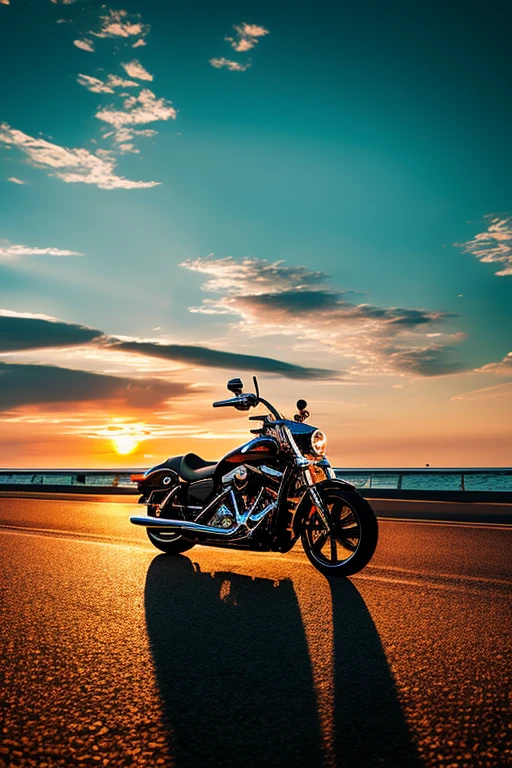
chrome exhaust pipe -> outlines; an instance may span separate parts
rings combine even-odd
[[[183,520],[176,520],[144,516],[134,516],[129,518],[131,523],[149,528],[174,528],[196,533],[201,533],[229,538],[240,532],[245,526],[241,524],[228,529],[201,524]]]

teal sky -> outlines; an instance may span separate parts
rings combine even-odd
[[[500,409],[511,377],[512,277],[510,39],[511,10],[505,3],[412,3],[193,2],[175,4],[146,0],[104,5],[83,0],[0,0],[0,55],[4,75],[0,111],[0,306],[21,321],[36,313],[66,324],[91,327],[107,335],[164,344],[195,344],[213,350],[262,356],[300,366],[339,371],[341,381],[359,382],[373,391],[375,412],[407,412],[409,405],[384,399],[401,387],[439,414],[450,401],[484,389],[499,393],[490,407],[497,431],[505,429]],[[9,341],[5,363],[50,364],[137,376],[130,353],[117,369],[57,344],[28,342],[18,349]],[[233,265],[253,256],[251,277],[205,291],[206,280],[226,279],[220,260],[232,256]],[[291,270],[304,268],[300,282],[288,273],[260,291],[253,286],[265,263],[278,261]],[[178,364],[176,376],[202,382],[223,381],[227,370],[197,371]],[[331,380],[320,400],[353,399],[348,387]],[[140,94],[146,93],[146,108],[167,118],[129,123],[141,108]],[[62,148],[83,151],[75,165],[62,166]],[[147,188],[127,188],[111,178],[156,184]],[[93,184],[86,168],[99,159],[102,166]],[[38,253],[49,248],[81,255]],[[102,188],[106,165],[112,188]],[[454,431],[464,422],[460,412],[453,419]],[[500,451],[511,434],[500,431]],[[151,136],[133,135],[133,130],[156,132]],[[111,75],[131,84],[112,85]],[[473,461],[486,464],[484,452]]]

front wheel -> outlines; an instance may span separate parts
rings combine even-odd
[[[355,491],[351,491],[331,486],[322,489],[317,487],[329,516],[329,529],[326,528],[315,506],[311,505],[303,520],[301,535],[302,545],[309,560],[320,572],[327,576],[345,577],[357,573],[367,565],[375,551],[378,538],[378,526],[375,514],[369,503]]]

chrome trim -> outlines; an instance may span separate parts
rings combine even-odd
[[[278,479],[282,478],[284,473],[267,466],[268,465],[261,465],[259,468],[261,472],[273,478]]]
[[[210,535],[214,537],[233,538],[242,533],[244,537],[252,534],[269,512],[277,507],[277,501],[273,501],[262,510],[253,516],[252,519],[255,524],[251,529],[244,523],[239,522],[234,528],[227,529],[219,527],[204,525],[189,521],[150,517],[146,516],[136,516],[130,517],[130,523],[137,525],[144,526],[147,528],[169,528],[187,531],[193,533],[200,533]],[[237,521],[239,516],[237,509]],[[243,517],[248,517],[248,514]]]
[[[197,533],[212,534],[216,536],[230,537],[239,532],[243,525],[238,525],[233,529],[227,529],[199,524],[191,521],[177,520],[140,516],[130,517],[130,522],[136,525],[144,526],[148,528],[168,528],[179,529]]]
[[[213,508],[218,505],[218,504],[223,498],[229,494],[232,489],[229,487],[223,491],[210,502],[207,506],[203,508],[201,512],[196,516],[195,521],[196,522],[202,519],[207,516],[208,512]]]

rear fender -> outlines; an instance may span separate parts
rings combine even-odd
[[[165,494],[175,486],[179,484],[179,475],[171,469],[157,467],[153,470],[150,470],[145,476],[143,480],[138,482],[138,490],[142,495],[137,503],[144,504],[157,503],[161,502]]]

